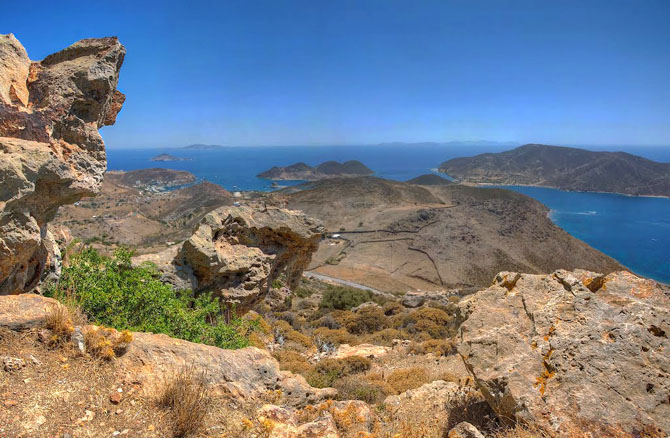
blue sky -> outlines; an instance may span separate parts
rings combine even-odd
[[[486,140],[588,145],[670,144],[670,0],[497,0],[348,0],[132,1],[119,0],[109,2],[34,1],[29,3],[11,2],[2,6],[0,33],[15,33],[33,59],[39,59],[82,38],[117,35],[128,50],[119,88],[129,96],[115,126],[102,130],[109,148],[166,147],[200,143],[235,145],[366,144],[393,141]]]

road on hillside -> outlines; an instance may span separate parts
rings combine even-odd
[[[364,285],[346,280],[336,278],[312,272],[304,272],[303,275],[308,278],[311,278],[323,281],[329,281],[355,288],[368,291],[376,295],[391,297],[395,297],[392,294],[374,289]]]

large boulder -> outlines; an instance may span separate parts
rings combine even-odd
[[[165,272],[167,277],[180,277],[185,285],[192,285],[196,292],[209,291],[222,298],[224,302],[235,306],[238,312],[243,313],[265,297],[272,286],[273,281],[281,277],[284,284],[292,290],[297,287],[303,271],[311,260],[311,256],[317,249],[324,230],[319,223],[300,212],[271,207],[259,209],[244,206],[240,207],[223,207],[209,213],[203,220],[191,238],[184,243],[170,264],[158,264],[159,268]]]
[[[533,275],[503,272],[499,274],[491,287],[461,301],[460,310],[467,318],[460,328],[461,341],[458,350],[477,385],[498,415],[530,422],[551,432],[568,435],[571,430],[592,429],[596,435],[608,431],[635,435],[643,431],[670,433],[670,289],[626,272],[616,272],[606,276],[579,270],[572,272],[560,270],[550,275]]]
[[[58,256],[52,252],[46,224],[55,216],[59,206],[74,202],[85,196],[93,195],[99,190],[106,166],[106,155],[103,141],[98,131],[103,126],[113,124],[126,96],[116,90],[119,72],[125,53],[124,48],[115,37],[83,40],[38,62],[31,61],[23,47],[13,35],[0,35],[0,182],[0,295],[13,294],[29,291],[37,285],[47,265]]]

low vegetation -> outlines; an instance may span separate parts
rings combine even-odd
[[[157,403],[159,407],[170,411],[173,423],[173,437],[178,438],[189,436],[196,433],[202,428],[205,417],[209,411],[211,398],[207,381],[207,376],[193,366],[189,366],[178,371],[164,380],[158,394]]]
[[[148,264],[137,267],[131,264],[132,253],[126,249],[118,249],[111,257],[105,256],[90,248],[86,248],[68,257],[68,264],[64,267],[60,281],[47,289],[46,294],[66,303],[75,303],[93,323],[121,330],[161,333],[178,338],[225,348],[241,348],[249,345],[249,336],[258,325],[255,321],[236,319],[227,324],[221,313],[218,300],[205,293],[195,297],[188,291],[176,291],[170,286],[161,282],[154,267]]]

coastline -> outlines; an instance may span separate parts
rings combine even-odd
[[[461,181],[454,179],[460,184],[467,185],[475,187],[479,186],[490,187],[511,187],[515,186],[522,187],[531,187],[552,189],[572,193],[583,193],[606,194],[623,196],[628,197],[653,198],[666,199],[670,199],[670,196],[658,195],[635,195],[616,192],[597,191],[575,190],[570,190],[552,186],[533,184],[507,184],[495,183],[477,182]]]

